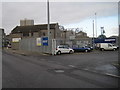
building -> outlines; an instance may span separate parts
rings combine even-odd
[[[63,40],[65,39],[66,40],[70,40],[75,39],[75,32],[71,30],[63,30],[65,31],[61,31],[61,36]],[[72,39],[72,37],[73,37],[73,38]]]
[[[75,34],[75,41],[77,41],[73,43],[80,46],[78,47],[82,47],[87,45],[88,46],[92,46],[92,42],[91,38],[90,38],[86,35],[88,34],[82,31],[79,31],[79,32]]]
[[[0,28],[0,38],[2,43],[0,43],[2,46],[3,48],[5,45],[5,35],[6,37],[4,30],[5,29]]]
[[[112,38],[116,40],[116,42],[114,44],[118,46],[119,44],[118,40],[119,42],[119,36],[111,36],[108,38],[112,39]]]
[[[34,25],[34,20],[24,19],[25,20],[20,20],[20,26],[25,26]]]
[[[81,31],[77,33],[76,32],[76,37],[74,38],[88,38],[87,33],[86,33],[82,31]]]
[[[28,37],[39,37],[48,36],[47,24],[40,24],[42,25],[38,25],[24,26],[17,26],[11,31],[11,35],[14,37],[18,37],[22,38],[25,37],[23,38]],[[59,28],[58,23],[54,23],[56,24],[50,24],[50,34],[52,39],[60,38],[61,37],[59,33],[60,33],[60,32]]]
[[[12,30],[10,35],[12,39],[11,41],[11,45],[13,49],[18,49],[19,47],[19,41],[24,38],[29,38],[34,37],[32,38],[43,37],[48,37],[48,33],[47,26],[49,24],[42,24],[38,25],[33,25],[21,26],[17,26]],[[53,23],[55,24],[50,24],[50,38],[53,39],[60,39],[61,37],[60,33],[62,32],[60,31],[58,23]]]
[[[92,46],[92,39],[87,36],[87,33],[86,33],[82,31],[79,31],[77,34],[75,31],[71,30],[65,30],[61,31],[62,33],[61,32],[62,39],[64,42],[64,44],[68,44],[71,48],[73,45],[79,45],[81,47],[86,46],[84,45]]]

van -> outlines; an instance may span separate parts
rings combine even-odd
[[[101,51],[108,50],[115,50],[113,51],[117,50],[117,46],[113,45],[115,44],[107,43],[100,43],[96,46],[99,46],[99,48]]]

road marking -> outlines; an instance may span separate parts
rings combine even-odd
[[[72,67],[76,67],[73,65],[68,65],[68,66]]]
[[[93,70],[85,69],[80,69],[83,70],[91,72],[100,74],[109,76],[117,78],[120,78],[120,76],[115,75],[113,74],[105,73],[101,73]]]
[[[104,74],[115,77],[120,78],[120,76],[115,75],[107,73]]]
[[[57,73],[63,73],[65,71],[63,70],[53,70]]]

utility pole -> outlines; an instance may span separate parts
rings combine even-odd
[[[49,0],[47,0],[47,13],[48,25],[47,27],[48,31],[48,48],[49,48],[48,52],[50,55],[50,17],[49,12],[50,14],[49,9]]]
[[[96,39],[97,37],[97,13],[95,13],[95,25],[96,35]]]
[[[93,50],[94,48],[94,19],[93,21]]]
[[[47,12],[48,24],[48,28],[47,26],[48,32],[48,44],[49,46],[50,34],[50,20],[49,16],[50,18],[49,12],[50,14],[49,9],[49,0],[47,0]]]

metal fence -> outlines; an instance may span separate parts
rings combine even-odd
[[[69,45],[70,48],[71,46],[71,48],[76,45],[78,45],[80,47],[87,46],[85,45],[90,46],[92,46],[92,39],[87,39],[73,40],[64,40],[60,39],[62,40],[56,40],[56,45],[65,44]]]
[[[55,54],[56,45],[57,46],[63,44],[65,44],[70,45],[68,46],[72,48],[74,45],[78,45],[80,47],[87,45],[91,45],[91,40],[85,40],[87,41],[83,40],[64,40],[60,39],[58,40],[52,39],[48,41],[48,45],[44,45],[43,42],[42,38],[44,37],[41,37],[41,42],[40,40],[41,44],[39,45],[37,45],[37,38],[33,37],[29,38],[31,37],[27,38],[22,38],[19,43],[19,49],[22,50],[34,52],[47,53],[51,54]]]
[[[46,45],[47,46],[42,45],[42,42],[41,45],[37,45],[37,40],[36,39],[38,38],[22,38],[19,44],[19,49],[22,50],[35,52],[46,53],[51,53],[52,49],[51,51],[52,47],[51,49],[52,45],[52,41],[50,39],[49,44],[48,46]]]

